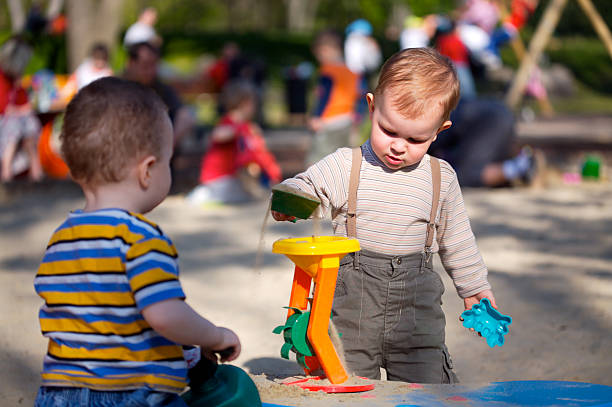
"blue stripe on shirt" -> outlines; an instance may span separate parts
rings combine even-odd
[[[71,250],[51,252],[45,255],[42,261],[44,263],[56,261],[76,260],[86,258],[113,258],[122,257],[121,247],[116,247],[114,248],[106,248],[84,249],[80,249],[76,248]]]
[[[130,286],[126,283],[104,283],[84,282],[86,283],[52,284],[41,284],[37,286],[37,292],[64,292],[68,293],[77,292],[104,292],[108,293],[115,292],[130,292]]]
[[[107,321],[113,323],[126,324],[144,320],[143,316],[139,313],[134,315],[122,316],[103,314],[82,314],[76,315],[73,313],[60,311],[56,312],[48,312],[41,309],[39,313],[39,318],[50,319],[79,319],[89,323],[104,321]]]
[[[178,286],[171,289],[155,293],[149,296],[144,297],[137,301],[137,305],[140,310],[144,309],[146,307],[155,303],[170,299],[179,298],[185,298],[185,294],[184,294],[182,289]]]

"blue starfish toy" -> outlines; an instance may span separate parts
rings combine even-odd
[[[512,318],[499,312],[492,306],[487,298],[482,298],[479,304],[475,304],[470,310],[466,310],[460,315],[463,319],[463,326],[467,328],[472,328],[478,332],[486,339],[487,343],[491,348],[497,345],[502,346],[504,343],[504,335],[509,332],[508,325],[512,323]]]

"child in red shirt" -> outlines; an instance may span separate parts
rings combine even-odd
[[[191,203],[198,204],[210,202],[225,203],[238,203],[260,198],[267,194],[267,187],[281,180],[281,171],[274,157],[267,149],[259,128],[251,121],[256,111],[256,91],[247,83],[242,81],[227,84],[221,96],[228,111],[220,120],[212,132],[209,146],[202,160],[200,179],[200,184],[186,197]]]

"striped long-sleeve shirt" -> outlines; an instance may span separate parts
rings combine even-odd
[[[141,312],[145,307],[164,300],[185,297],[178,278],[177,252],[173,244],[156,225],[142,216],[117,209],[105,209],[91,212],[73,211],[51,237],[34,282],[35,290],[45,301],[38,315],[42,332],[49,342],[42,373],[42,385],[49,386],[86,387],[98,390],[125,390],[148,386],[159,391],[180,393],[186,385],[186,364],[180,346],[156,333],[144,319]]]
[[[407,255],[422,252],[426,241],[426,229],[431,209],[433,188],[429,154],[425,156],[419,163],[399,170],[390,170],[376,157],[368,140],[362,147],[363,157],[357,199],[356,217],[357,235],[361,248],[389,255]],[[487,278],[487,270],[477,246],[464,205],[463,199],[455,172],[447,162],[441,160],[441,191],[438,212],[436,218],[436,237],[432,250],[439,253],[443,266],[452,279],[459,295],[464,298],[490,288]],[[348,193],[352,154],[350,148],[340,148],[303,172],[283,183],[320,197],[324,211],[331,209],[333,231],[336,235],[347,236],[346,224],[348,204]]]

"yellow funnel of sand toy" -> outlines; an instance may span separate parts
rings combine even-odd
[[[330,382],[334,384],[340,384],[347,380],[348,376],[332,343],[328,331],[340,258],[349,253],[361,250],[359,243],[356,239],[336,236],[314,236],[310,237],[284,239],[274,242],[272,252],[284,254],[295,263],[295,269],[287,318],[289,320],[296,310],[306,311],[308,307],[308,297],[313,280],[315,285],[307,329],[307,338],[314,351],[314,355],[301,354],[293,348],[300,359],[304,361],[305,369],[308,374],[319,367],[323,369]],[[291,335],[285,335],[286,340]],[[285,326],[285,330],[292,328]]]

